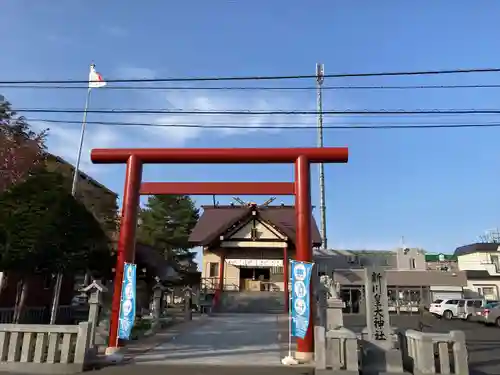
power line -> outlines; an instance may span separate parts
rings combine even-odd
[[[103,90],[151,90],[174,91],[266,91],[305,91],[316,90],[315,86],[297,86],[287,87],[265,86],[212,86],[208,87],[190,86],[107,86],[100,89]],[[474,85],[407,85],[397,86],[387,85],[379,86],[322,86],[322,90],[400,90],[439,89],[479,89],[500,88],[500,84],[478,84]],[[54,85],[0,85],[0,89],[4,88],[13,89],[69,89],[88,90],[88,86]]]
[[[316,75],[309,75],[257,76],[237,76],[215,77],[194,77],[172,78],[150,78],[128,79],[107,79],[107,83],[113,83],[152,82],[198,82],[221,81],[253,81],[284,80],[315,79]],[[464,69],[442,70],[412,71],[390,72],[351,73],[339,74],[326,74],[324,78],[344,78],[367,77],[399,76],[443,75],[452,74],[489,73],[500,72],[500,68],[480,68],[478,69]],[[17,85],[56,84],[88,84],[88,81],[78,80],[8,80],[6,81],[0,81],[0,84],[11,85]]]
[[[167,124],[132,122],[100,121],[88,121],[87,124],[110,126],[152,127],[179,128],[216,129],[236,129],[247,130],[251,129],[258,130],[300,130],[317,129],[316,125],[287,125],[279,124],[254,126],[242,125],[206,124]],[[399,124],[361,125],[357,124],[341,125],[324,125],[323,129],[352,130],[360,130],[364,129],[379,130],[418,129],[475,128],[493,128],[500,127],[500,122],[489,122],[485,123],[452,123],[430,124]],[[32,118],[28,121],[37,122],[63,124],[81,124],[81,121],[44,119]]]
[[[89,109],[87,113],[106,114],[157,114],[180,115],[271,115],[318,115],[317,110],[222,110],[179,110],[175,109],[171,110],[153,109]],[[332,115],[395,115],[446,114],[457,114],[461,115],[468,114],[500,114],[500,110],[484,109],[466,109],[462,110],[456,109],[433,109],[431,110],[379,110],[375,111],[369,110],[347,110],[343,111],[331,110],[325,110],[321,113]],[[16,112],[33,113],[63,113],[67,114],[76,113],[84,113],[83,109],[35,109],[26,108],[22,109],[16,109]]]

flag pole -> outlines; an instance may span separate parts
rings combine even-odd
[[[90,103],[91,89],[89,86],[87,93],[84,110],[81,129],[80,140],[77,157],[76,163],[73,176],[71,195],[75,196],[76,192],[79,173],[79,169],[81,160],[81,156],[84,142],[85,130],[86,130],[87,118],[88,107]]]
[[[79,175],[79,169],[80,165],[86,127],[88,107],[90,103],[91,89],[89,85],[87,92],[83,116],[81,130],[80,139],[76,163],[73,174],[72,186],[71,193],[73,197],[75,197],[77,188],[77,184]],[[57,312],[59,305],[59,301],[62,285],[63,274],[59,272],[56,277],[56,282],[54,288],[54,292],[51,310],[50,323],[51,325],[55,324],[57,316]],[[85,284],[89,283],[85,279]],[[87,274],[85,278],[87,280]],[[92,70],[93,63],[91,67]]]

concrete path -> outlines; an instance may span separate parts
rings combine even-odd
[[[209,317],[207,321],[165,343],[159,345],[144,354],[140,354],[134,358],[134,364],[139,365],[218,365],[236,366],[240,365],[281,366],[280,360],[286,351],[286,319],[278,315],[248,314],[225,314]]]

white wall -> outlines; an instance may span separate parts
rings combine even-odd
[[[468,280],[467,285],[464,289],[466,299],[467,298],[471,298],[483,296],[485,298],[489,300],[498,300],[500,295],[500,281],[489,279],[491,280]],[[491,293],[488,289],[492,289]],[[483,289],[486,288],[486,290]]]
[[[499,252],[479,252],[458,256],[458,265],[459,269],[463,271],[470,270],[486,270],[491,275],[500,275],[497,271],[495,265],[491,261],[491,255],[500,255]]]
[[[497,270],[495,264],[492,264],[491,255],[500,255],[498,251],[492,252],[479,252],[458,256],[458,266],[460,270],[467,271],[486,271],[493,276],[500,276],[500,274]],[[467,285],[464,289],[465,297],[472,298],[482,296],[489,300],[498,300],[500,296],[500,280],[490,279],[476,279],[472,280],[467,280]]]

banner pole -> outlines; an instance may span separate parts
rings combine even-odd
[[[284,365],[297,365],[298,361],[292,356],[292,310],[293,312],[292,298],[294,291],[294,286],[293,283],[289,289],[289,295],[286,297],[289,299],[288,314],[288,355],[280,361]],[[288,275],[293,275],[294,269],[293,270],[294,264],[294,260],[289,260],[289,266],[290,274]],[[294,279],[290,276],[290,280]]]
[[[289,295],[287,297],[289,300],[288,317],[288,356],[292,358],[292,303],[291,294],[289,291]],[[288,269],[290,269],[291,262],[289,262],[289,266]],[[293,289],[288,289],[291,290]]]

